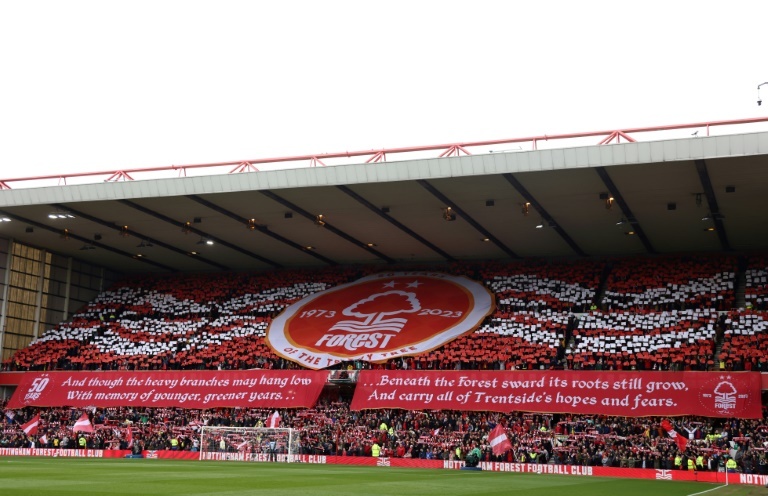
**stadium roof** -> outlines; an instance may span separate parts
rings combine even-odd
[[[257,270],[282,267],[540,257],[573,257],[726,250],[747,251],[768,249],[768,132],[524,151],[519,150],[388,162],[376,162],[260,172],[245,162],[237,173],[213,175],[7,189],[0,191],[0,219],[0,236],[125,272],[231,270]],[[133,179],[125,172],[117,171],[111,178]],[[443,155],[458,154],[466,150],[460,146]]]

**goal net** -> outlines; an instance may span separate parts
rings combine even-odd
[[[298,431],[290,428],[272,428],[208,426],[202,426],[200,437],[200,460],[264,461],[289,462],[298,461],[300,452],[300,444]]]

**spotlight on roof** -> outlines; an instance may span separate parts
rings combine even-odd
[[[71,219],[76,217],[68,211],[61,210],[58,210],[51,212],[48,214],[48,218],[51,219]]]
[[[606,209],[610,209],[613,205],[615,198],[608,193],[606,192],[601,192],[603,193],[599,193],[599,199],[604,201]]]
[[[545,227],[544,223],[541,222],[534,227],[537,229],[541,229]]]
[[[722,220],[726,217],[722,214],[717,212],[713,213],[709,213],[704,216],[701,220],[703,221],[714,220]]]
[[[318,227],[322,227],[326,225],[326,222],[323,214],[318,214],[315,219],[314,222]]]
[[[202,245],[206,245],[210,246],[214,244],[214,242],[213,240],[209,238],[201,237],[199,241],[195,244]]]
[[[182,226],[182,227],[181,231],[185,234],[189,234],[191,231],[191,222],[187,221]]]
[[[247,228],[252,231],[254,231],[255,230],[257,226],[256,224],[256,220],[252,218],[247,221]]]
[[[529,202],[523,203],[521,213],[525,216],[526,216],[530,213],[530,209],[531,203]]]
[[[447,207],[443,210],[443,219],[446,221],[455,221],[456,219],[456,214],[453,210],[451,206]]]
[[[0,217],[0,222],[11,222],[12,219],[11,219],[7,217]]]

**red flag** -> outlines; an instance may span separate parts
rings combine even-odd
[[[497,424],[495,428],[489,433],[489,443],[491,446],[494,455],[501,455],[512,448],[512,445],[507,436],[504,428],[501,424]]]
[[[37,433],[40,420],[40,415],[38,414],[26,423],[21,425],[22,430],[29,436],[35,435]]]
[[[130,427],[129,426],[126,430],[125,439],[127,443],[127,447],[129,448],[133,446],[133,438],[132,431]]]
[[[72,431],[75,432],[82,432],[93,433],[94,429],[88,417],[87,413],[83,413],[74,425]]]
[[[685,437],[681,435],[677,432],[672,424],[669,419],[664,419],[661,423],[662,428],[667,432],[668,436],[674,440],[678,447],[679,451],[685,451],[688,441]]]
[[[273,414],[267,419],[266,427],[271,428],[278,428],[281,420],[281,417],[278,411],[276,409]]]
[[[48,439],[46,435],[44,435],[39,438],[39,439],[42,445],[47,445],[48,441]]]

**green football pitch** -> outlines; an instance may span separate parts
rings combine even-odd
[[[710,496],[747,496],[768,494],[768,489],[758,486],[721,486],[699,483],[530,474],[326,465],[114,459],[82,459],[3,457],[0,461],[0,496],[31,495],[129,495],[134,496],[157,495],[194,495],[199,496],[270,495],[335,496],[354,495],[373,496],[388,495],[405,496],[518,495],[615,496],[685,496],[700,493]]]

